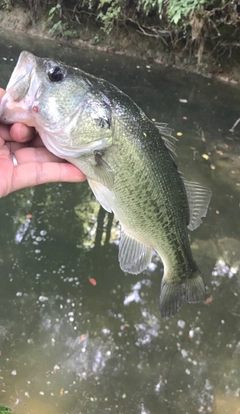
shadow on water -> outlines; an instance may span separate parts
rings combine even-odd
[[[232,414],[239,413],[240,401],[240,286],[240,243],[239,214],[240,170],[239,159],[240,128],[232,136],[228,131],[239,114],[239,90],[208,79],[151,65],[150,69],[142,62],[109,55],[58,47],[54,42],[20,39],[16,41],[2,36],[0,51],[1,87],[5,85],[21,49],[28,49],[39,55],[51,55],[111,81],[129,94],[151,118],[170,123],[176,132],[183,133],[179,138],[179,158],[180,168],[188,179],[196,180],[211,187],[214,195],[208,215],[199,229],[190,234],[193,253],[203,273],[207,288],[208,304],[191,306],[186,304],[175,318],[164,321],[158,315],[158,297],[162,272],[162,264],[156,255],[147,270],[139,275],[126,275],[118,268],[118,224],[114,218],[98,206],[86,184],[52,184],[18,192],[0,200],[0,268],[1,272],[0,329],[0,363],[1,403],[11,407],[16,414],[80,414],[130,413],[151,414],[199,413]],[[188,103],[181,103],[178,99],[187,99]]]

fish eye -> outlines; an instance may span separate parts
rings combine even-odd
[[[64,78],[65,74],[62,68],[58,66],[56,66],[51,68],[50,68],[47,73],[48,76],[50,81],[53,82],[59,82]]]

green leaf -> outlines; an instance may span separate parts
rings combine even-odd
[[[181,10],[179,9],[177,10],[176,10],[174,15],[173,16],[171,20],[174,24],[177,24],[181,18]]]
[[[50,9],[48,15],[49,13],[49,17],[50,16],[55,13],[56,9],[56,6],[55,6]]]
[[[0,414],[12,414],[12,410],[11,409],[6,407],[7,406],[0,405]]]

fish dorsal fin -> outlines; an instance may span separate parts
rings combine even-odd
[[[97,200],[106,211],[111,212],[112,212],[114,201],[114,193],[101,183],[89,178],[88,177],[88,181],[89,185],[93,192]]]
[[[121,237],[119,245],[119,260],[120,266],[122,270],[129,273],[136,274],[141,273],[147,267],[151,260],[152,256],[152,248],[140,242],[128,235],[126,233],[123,229],[121,232]]]
[[[154,122],[156,123],[154,123],[158,129],[161,136],[175,164],[177,163],[177,147],[176,143],[178,140],[177,138],[172,135],[172,129],[168,128],[167,125],[168,124]]]
[[[190,182],[185,180],[182,176],[185,187],[189,204],[190,216],[188,227],[189,230],[195,230],[202,222],[201,218],[206,216],[209,204],[211,199],[212,193],[210,189],[206,187],[200,185],[194,182]]]

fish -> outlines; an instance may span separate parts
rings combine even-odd
[[[212,193],[210,189],[184,178],[177,166],[176,142],[171,130],[167,125],[154,123],[129,96],[104,79],[98,78],[79,69],[51,59],[38,57],[24,50],[20,55],[7,86],[6,91],[0,105],[0,121],[7,123],[21,122],[36,128],[44,144],[50,152],[78,167],[86,176],[89,184],[96,198],[105,210],[114,213],[121,226],[118,258],[121,269],[129,274],[138,274],[145,270],[152,259],[154,249],[162,260],[164,268],[159,298],[160,315],[164,318],[174,316],[185,302],[194,303],[205,302],[205,288],[201,273],[192,255],[188,234],[188,230],[195,230],[206,216]]]

